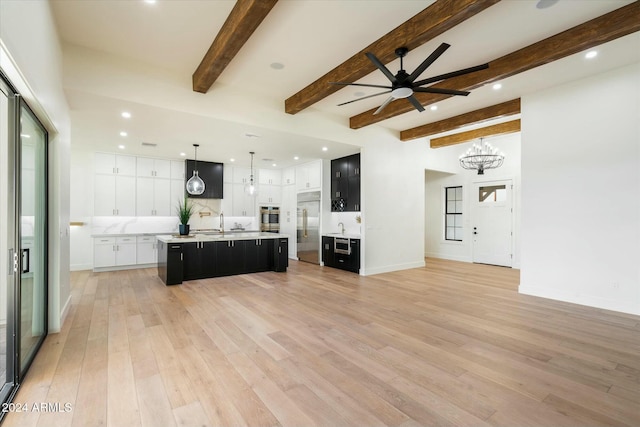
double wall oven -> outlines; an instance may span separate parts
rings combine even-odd
[[[280,229],[279,221],[279,217],[280,211],[279,207],[267,206],[262,206],[260,209],[260,231],[278,233]]]

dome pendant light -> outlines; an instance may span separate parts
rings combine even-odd
[[[205,188],[205,184],[203,180],[199,176],[197,168],[197,149],[199,146],[199,144],[192,144],[195,148],[195,161],[193,173],[192,177],[187,181],[186,186],[186,190],[188,194],[193,195],[200,195],[204,193]]]
[[[254,182],[253,165],[253,159],[255,152],[250,152],[251,158],[251,162],[250,177],[249,182],[245,188],[245,192],[249,195],[252,196],[256,196],[258,191],[257,192],[257,187]]]

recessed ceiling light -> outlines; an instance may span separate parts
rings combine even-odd
[[[126,133],[128,132],[122,131],[120,132],[120,136],[125,137],[129,134]]]
[[[299,156],[294,156],[294,160],[299,160]]]
[[[278,62],[274,62],[270,64],[271,69],[280,70],[284,68],[284,64]]]
[[[498,90],[502,88],[502,84],[498,83],[497,83],[492,86],[492,87],[494,90]]]
[[[123,149],[125,149],[125,145],[118,145],[118,148],[122,150]]]
[[[130,113],[126,111],[125,111],[121,113],[121,116],[124,118],[131,118],[131,113]]]
[[[278,165],[275,163],[273,163],[272,166],[275,167]]]
[[[585,58],[590,59],[595,58],[598,54],[598,52],[594,50],[593,50],[591,51],[590,51],[585,54]]]
[[[182,157],[186,156],[186,153],[182,152],[181,151],[180,156],[184,156]]]
[[[432,105],[430,108],[431,111],[436,111],[438,108],[438,106],[436,105]]]
[[[144,0],[145,3],[150,4],[155,4],[156,2],[156,0]]]
[[[236,159],[232,158],[231,157],[230,162],[235,162],[235,160]]]
[[[326,151],[329,149],[326,147],[322,147],[322,151]]]
[[[554,5],[559,1],[557,0],[539,0],[536,6],[539,9],[543,9],[548,8]]]

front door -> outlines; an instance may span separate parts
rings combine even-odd
[[[472,233],[473,241],[473,262],[510,267],[512,266],[512,184],[511,180],[475,183],[472,198],[474,209]]]

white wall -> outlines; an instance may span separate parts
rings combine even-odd
[[[364,264],[361,274],[368,275],[424,266],[424,158],[426,154],[424,142],[400,143],[394,135],[379,135],[375,138],[370,139],[361,152],[361,202],[363,209],[361,226],[364,232],[362,245]]]
[[[473,215],[471,199],[471,190],[473,183],[477,182],[512,179],[514,187],[512,194],[514,212],[513,219],[513,268],[520,268],[520,243],[519,239],[520,223],[520,164],[521,154],[520,133],[515,133],[485,139],[493,146],[505,154],[505,162],[500,168],[487,170],[484,175],[477,175],[477,172],[462,169],[459,163],[459,156],[467,150],[475,141],[463,144],[433,149],[429,148],[427,155],[427,164],[429,168],[425,173],[425,256],[468,262],[472,262],[472,239]],[[462,242],[444,240],[444,187],[463,186],[463,209],[464,237]]]
[[[522,98],[522,260],[520,292],[550,298],[636,314],[640,313],[640,63],[546,90]]]
[[[0,1],[0,66],[25,99],[49,132],[49,320],[49,330],[54,332],[59,330],[70,299],[69,270],[69,163],[70,129],[69,113],[62,87],[62,54],[49,3],[42,1]]]

